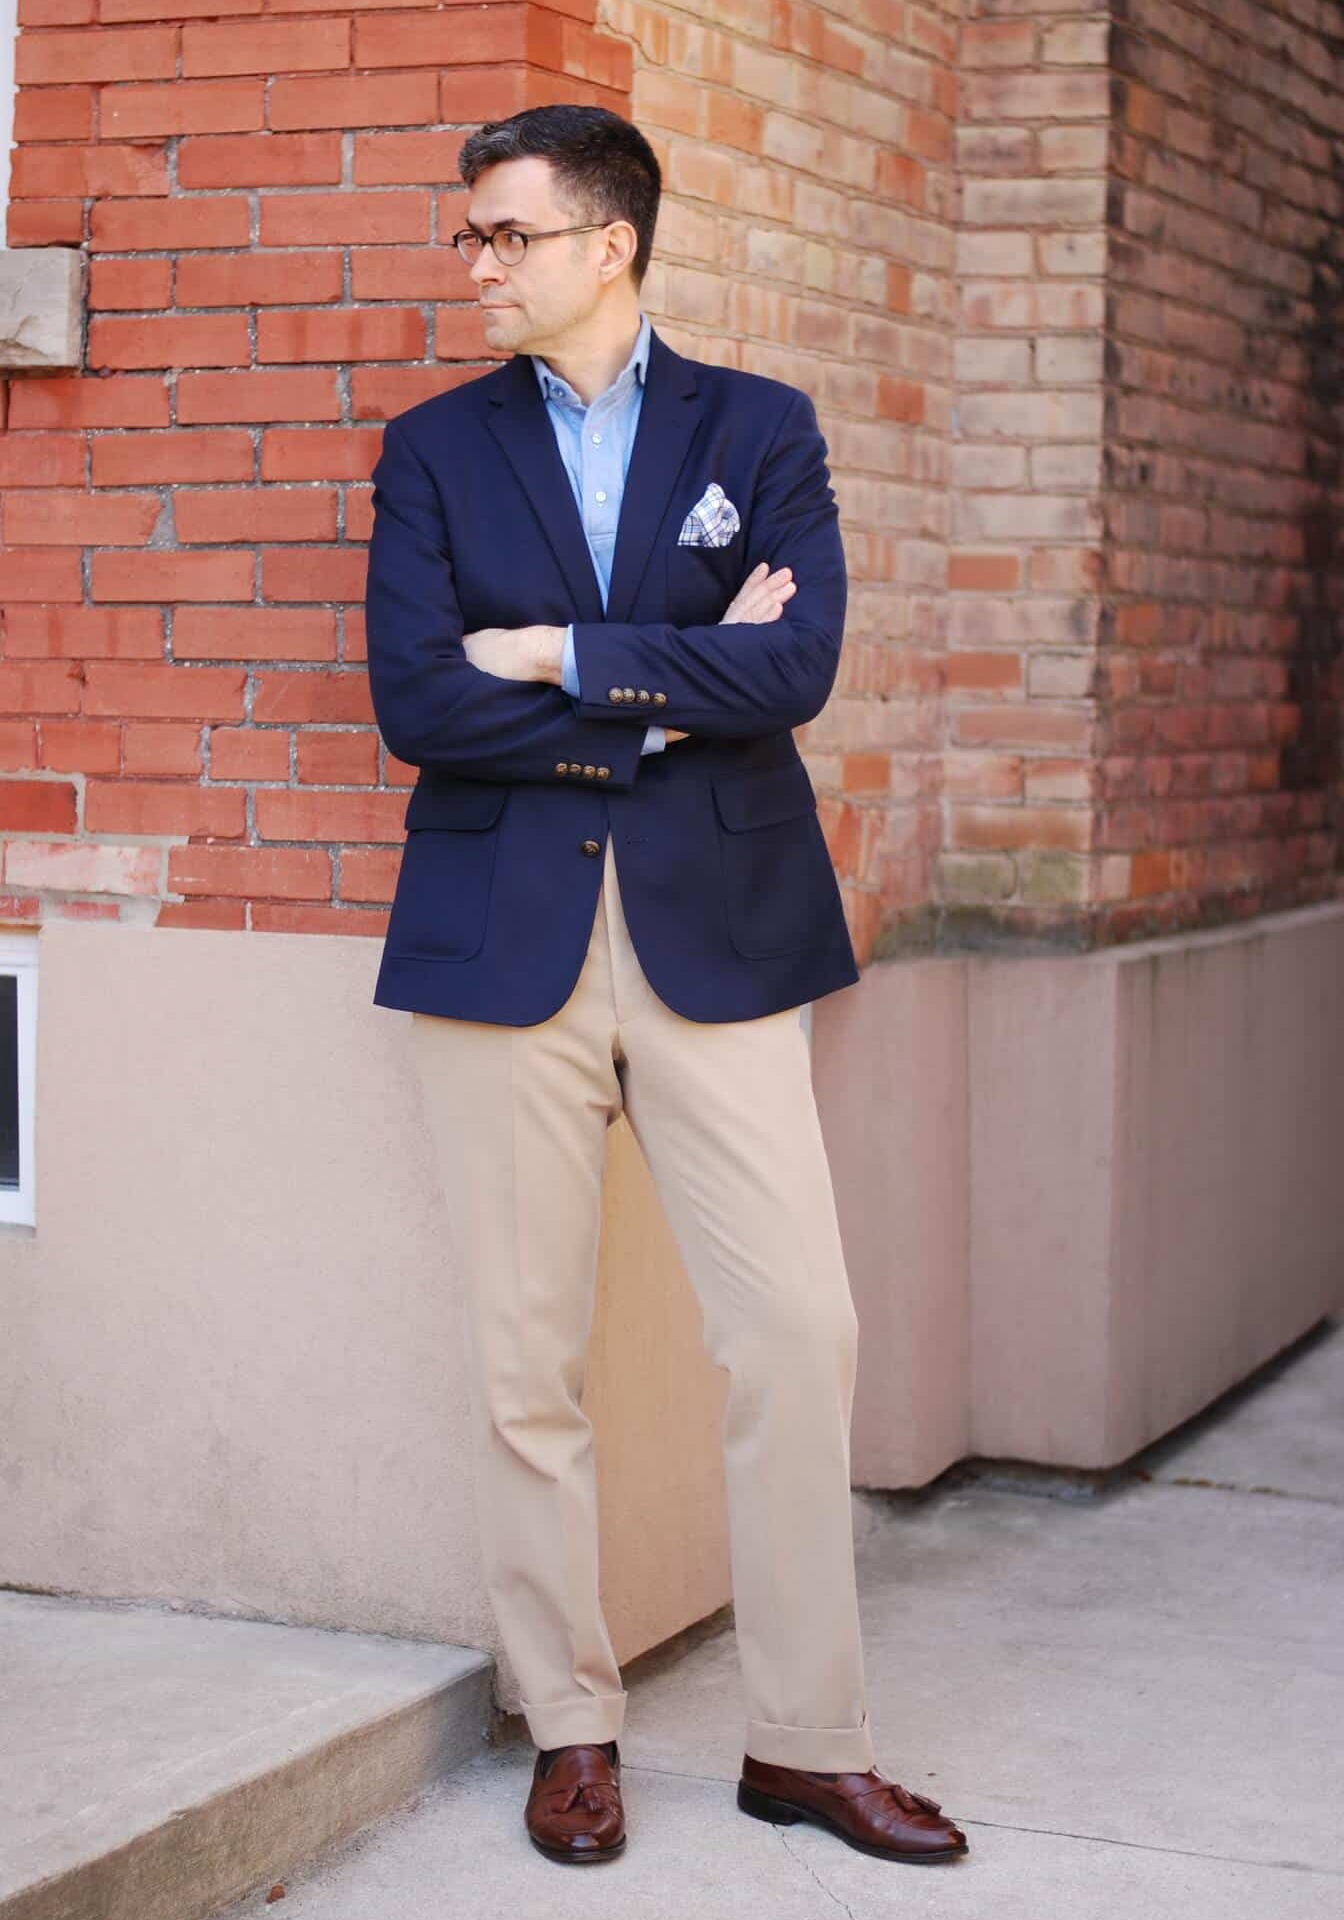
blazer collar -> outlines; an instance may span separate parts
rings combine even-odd
[[[622,621],[628,619],[705,405],[693,361],[675,352],[651,327],[643,396],[618,519],[606,613],[579,512],[530,356],[518,352],[490,379],[488,422],[513,466],[569,588],[579,621]]]

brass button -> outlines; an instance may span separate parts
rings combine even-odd
[[[595,774],[595,767],[591,764],[586,764],[583,769],[584,776],[592,778]]]
[[[601,853],[601,847],[599,841],[588,839],[580,843],[582,852],[587,855],[593,856]]]
[[[653,703],[660,706],[666,704],[667,696],[664,692],[656,691],[653,695]]]
[[[624,700],[628,702],[635,700],[636,696],[635,689],[631,687],[625,687],[622,691]]]
[[[623,700],[624,696],[622,689],[618,687],[613,687],[609,689],[609,700],[615,703],[619,703]]]
[[[555,764],[555,771],[559,774],[565,774],[568,769],[568,763],[562,762]]]
[[[568,771],[572,774],[579,774],[582,770],[580,763],[569,763]]]
[[[609,767],[603,765],[599,765],[596,770],[597,777],[600,779],[609,777],[610,771]]]
[[[649,703],[651,696],[648,690],[642,688],[638,690],[638,701],[641,703]]]

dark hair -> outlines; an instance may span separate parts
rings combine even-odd
[[[645,136],[631,123],[606,107],[560,103],[527,108],[499,121],[487,122],[465,140],[457,161],[463,182],[470,189],[485,168],[512,159],[538,155],[550,163],[558,194],[573,206],[578,220],[629,220],[636,232],[636,248],[630,265],[636,288],[642,283],[649,264],[661,190],[661,174],[658,160]]]

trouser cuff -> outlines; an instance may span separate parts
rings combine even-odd
[[[784,1725],[756,1720],[748,1720],[745,1747],[748,1755],[768,1763],[816,1771],[867,1771],[876,1764],[867,1713],[858,1727],[828,1727]]]
[[[623,1728],[627,1691],[609,1695],[587,1694],[556,1702],[535,1703],[519,1700],[532,1738],[539,1749],[549,1749],[580,1742],[602,1743],[620,1737]]]

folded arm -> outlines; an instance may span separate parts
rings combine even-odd
[[[797,590],[778,619],[756,623],[735,621],[680,627],[665,623],[576,622],[572,631],[580,685],[576,714],[595,723],[632,718],[623,701],[613,698],[627,683],[661,691],[660,720],[700,736],[738,738],[791,729],[815,717],[829,698],[838,667],[847,599],[847,580],[836,499],[829,483],[825,446],[811,399],[799,390],[789,404],[761,467],[743,562],[743,576],[760,561],[790,568]]]
[[[607,767],[606,775],[565,774],[569,783],[629,789],[637,775],[642,735],[635,729],[605,727],[576,711],[573,699],[558,686],[544,681],[506,678],[483,671],[467,658],[463,645],[464,621],[457,597],[443,514],[432,478],[394,421],[388,421],[372,475],[374,520],[367,555],[366,607],[369,690],[378,727],[391,753],[409,764],[453,776],[500,781],[557,781],[559,763]]]

